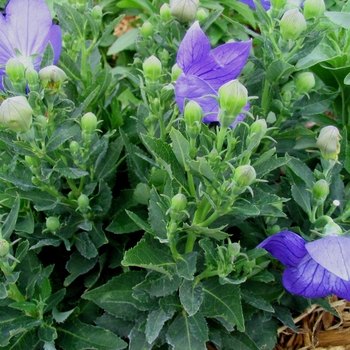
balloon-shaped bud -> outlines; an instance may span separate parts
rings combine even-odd
[[[319,135],[317,139],[316,146],[320,149],[321,155],[325,160],[333,160],[337,161],[340,150],[340,141],[341,137],[338,129],[334,126],[327,126],[322,128]]]
[[[153,82],[159,81],[158,80],[161,74],[162,69],[162,65],[160,60],[156,57],[152,55],[143,62],[143,71],[146,78]]]
[[[296,89],[299,94],[303,94],[308,92],[312,90],[315,85],[315,78],[313,73],[311,72],[303,72],[299,74],[298,74],[295,80],[295,85]]]
[[[305,31],[307,27],[306,21],[302,13],[297,9],[291,9],[286,11],[281,19],[280,24],[280,30],[282,38],[287,41],[288,39],[295,40],[301,35],[301,33]]]
[[[199,1],[200,0],[170,0],[170,4],[171,14],[172,15],[181,22],[189,22],[195,19],[197,12]]]

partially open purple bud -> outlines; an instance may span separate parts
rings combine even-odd
[[[12,130],[18,133],[21,132],[26,132],[30,129],[32,122],[33,111],[27,100],[24,96],[15,96],[7,99],[1,104],[0,109],[0,122],[4,125],[8,127]]]

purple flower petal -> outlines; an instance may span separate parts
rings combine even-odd
[[[332,281],[335,282],[334,276],[333,278],[330,272],[325,269],[315,261],[313,260],[311,256],[307,254],[297,267],[290,267],[285,270],[282,277],[282,281],[285,288],[291,293],[309,298],[315,298],[327,296],[332,292]]]
[[[306,244],[305,247],[308,252],[313,259],[322,266],[329,271],[342,279],[346,281],[350,281],[350,238],[342,236],[328,236]]]
[[[268,238],[258,245],[257,248],[262,248],[266,250],[272,254],[276,258],[282,262],[285,266],[290,267],[296,267],[308,252],[305,248],[305,241],[298,235],[290,231],[282,231]]]
[[[347,300],[350,301],[350,281],[346,281],[337,277],[334,275],[332,275],[334,280],[332,284],[332,292],[339,297]]]
[[[198,103],[201,107],[204,114],[210,113],[214,113],[215,120],[209,120],[212,121],[217,121],[216,117],[218,110],[218,104],[216,99],[212,97],[203,97],[206,95],[217,95],[215,91],[203,80],[195,76],[190,75],[188,76],[182,73],[178,78],[175,88],[176,101],[179,107],[181,112],[183,112],[184,108],[185,99],[193,100]],[[210,116],[207,117],[210,118]]]
[[[270,1],[271,0],[261,0],[260,2],[263,7],[266,11],[270,9],[271,6]],[[253,0],[237,0],[239,1],[246,4],[255,10],[256,8],[255,4]]]
[[[236,78],[241,72],[248,58],[251,47],[251,40],[246,42],[236,42],[224,44],[211,51],[210,55],[202,62],[196,64],[188,70],[188,74],[192,74],[198,76],[209,83],[214,90],[218,91],[219,88],[224,84]]]
[[[203,31],[200,27],[197,20],[189,29],[183,39],[180,45],[177,56],[177,64],[183,71],[185,74],[190,69],[192,65],[197,63],[201,61],[207,57],[210,53],[211,45],[209,40]]]

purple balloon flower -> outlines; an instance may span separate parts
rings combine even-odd
[[[263,248],[269,252],[287,267],[284,272],[282,277],[282,281],[285,288],[292,293],[309,298],[314,298],[323,297],[333,293],[339,297],[350,300],[350,237],[340,236],[326,236],[312,242],[307,242],[297,234],[289,231],[282,231],[262,241],[256,248]]]
[[[26,67],[32,66],[37,70],[39,70],[42,58],[41,56],[49,42],[52,46],[54,51],[54,64],[58,61],[61,52],[62,44],[62,38],[60,26],[52,24],[52,19],[50,11],[44,0],[10,0],[5,9],[5,15],[0,15],[0,66],[0,87],[2,90],[2,76],[5,75],[5,65],[10,58],[18,58]],[[19,58],[16,49],[20,54]],[[31,55],[39,55],[34,57]]]
[[[177,56],[177,65],[183,70],[176,82],[175,91],[176,100],[181,112],[183,112],[186,99],[196,101],[201,107],[205,116],[202,122],[218,122],[218,117],[219,106],[216,98],[206,95],[211,95],[218,96],[218,90],[224,84],[238,77],[246,62],[251,48],[251,41],[241,42],[234,42],[223,44],[212,50],[210,41],[200,27],[198,20],[189,28],[180,45]],[[245,115],[240,115],[236,122],[241,121]]]
[[[260,2],[262,6],[266,11],[270,9],[271,5],[270,2],[270,0],[260,0]],[[239,1],[248,5],[255,10],[256,8],[256,6],[253,0],[239,0]]]

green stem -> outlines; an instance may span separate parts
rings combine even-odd
[[[217,149],[219,155],[221,153],[222,149],[226,134],[227,130],[227,129],[223,127],[219,127],[219,131],[217,135],[216,149]]]

